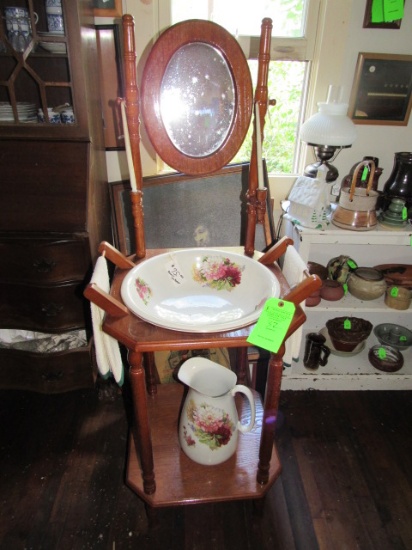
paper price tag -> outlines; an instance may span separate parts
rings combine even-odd
[[[184,276],[177,262],[178,261],[176,261],[172,259],[166,263],[166,269],[168,274],[170,278],[173,282],[174,284],[179,285],[183,283],[184,281]]]
[[[270,298],[265,304],[262,312],[256,324],[248,338],[247,341],[252,344],[272,352],[277,353],[282,343],[293,318],[295,310],[295,305],[291,302],[284,301],[276,298]]]
[[[393,287],[392,289],[391,287],[390,294],[391,296],[396,298],[398,296],[399,292],[399,291],[398,287]]]
[[[378,355],[379,359],[382,359],[380,360],[386,359],[386,350],[384,348],[380,347],[378,350]]]
[[[343,325],[344,330],[351,330],[352,324],[351,326],[351,321],[349,319],[345,319]]]

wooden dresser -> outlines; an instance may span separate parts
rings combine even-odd
[[[38,15],[38,23],[33,28],[33,39],[23,52],[16,52],[9,42],[4,18],[1,23],[0,40],[7,48],[0,55],[0,202],[2,209],[0,220],[0,328],[62,335],[77,330],[86,331],[86,342],[74,349],[48,353],[0,346],[0,388],[26,389],[46,393],[56,393],[94,385],[94,378],[89,317],[89,303],[83,299],[83,290],[90,278],[99,241],[111,240],[109,202],[96,57],[96,42],[92,13],[84,8],[85,3],[73,0],[62,0],[65,35],[53,35],[48,30],[44,0],[28,0],[18,4],[27,8],[33,19]],[[75,123],[37,122],[37,110],[72,105]],[[0,0],[1,13],[9,2]],[[12,113],[11,117],[4,113],[9,105]]]

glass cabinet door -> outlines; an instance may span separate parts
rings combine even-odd
[[[65,125],[65,130],[78,124],[77,109],[70,55],[77,57],[77,52],[70,52],[69,30],[74,22],[77,29],[70,30],[80,42],[81,35],[77,15],[77,0],[0,0],[1,21],[0,26],[0,133],[4,134],[8,127],[30,130],[34,129],[55,132],[52,128]]]

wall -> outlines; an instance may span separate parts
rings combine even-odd
[[[366,0],[321,0],[321,14],[325,22],[325,28],[319,36],[318,46],[321,58],[316,70],[316,83],[309,98],[310,102],[309,116],[317,110],[316,101],[326,101],[328,84],[342,85],[344,89],[344,100],[349,101],[355,70],[358,52],[412,54],[412,0],[406,0],[404,20],[399,30],[362,29]],[[334,164],[338,169],[341,177],[347,174],[352,166],[366,155],[377,156],[380,160],[380,165],[384,170],[380,180],[380,187],[384,184],[392,169],[395,151],[412,151],[412,116],[408,126],[366,125],[357,125],[358,133],[357,139],[352,147],[341,152]],[[147,50],[158,15],[155,2],[151,0],[123,0],[124,13],[131,13],[137,22],[136,47],[142,51]],[[107,157],[109,181],[128,179],[128,171],[124,153],[108,152]],[[281,199],[286,198],[295,178],[285,178],[281,179],[271,180],[271,191],[277,205]],[[147,158],[154,153],[142,151],[143,167]],[[138,73],[142,63],[138,63]]]

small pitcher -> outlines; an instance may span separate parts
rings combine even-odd
[[[179,439],[182,450],[191,460],[204,465],[216,465],[228,460],[236,451],[239,431],[243,433],[249,432],[255,425],[255,404],[252,392],[245,386],[236,384],[237,379],[234,372],[208,359],[200,357],[193,357],[183,363],[178,373],[178,377],[189,389],[181,412],[179,426]],[[243,393],[249,401],[251,414],[248,424],[244,425],[239,421],[234,397],[236,393]]]

